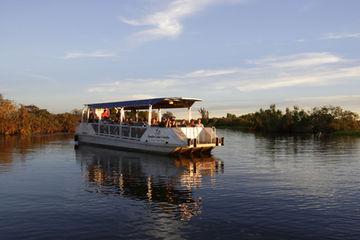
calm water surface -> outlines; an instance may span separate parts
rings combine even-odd
[[[71,136],[34,137],[29,139],[9,138],[0,138],[0,239],[192,239],[360,239],[360,138],[345,138],[323,139],[285,137],[272,138],[232,131],[218,131],[226,138],[226,146],[215,150],[213,157],[201,159],[177,159],[160,156],[125,152],[89,147],[84,147],[74,150]]]

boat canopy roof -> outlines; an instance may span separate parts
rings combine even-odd
[[[98,103],[86,104],[84,105],[90,108],[124,108],[125,110],[142,109],[148,109],[150,105],[151,105],[153,109],[172,108],[188,108],[192,106],[196,101],[203,101],[200,99],[193,98],[173,97],[166,97],[162,98],[158,98],[138,100],[126,101],[116,102]]]

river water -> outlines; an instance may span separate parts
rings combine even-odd
[[[341,138],[321,139],[294,137],[268,137],[228,130],[218,130],[225,138],[226,146],[215,150],[212,157],[200,159],[178,159],[161,156],[126,152],[83,146],[74,151],[72,137],[64,135],[26,138],[0,138],[0,240],[17,239],[360,239],[360,138]]]

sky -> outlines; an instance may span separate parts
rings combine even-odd
[[[196,104],[195,108],[206,107],[212,116],[222,116],[229,112],[239,114],[250,112],[276,104],[279,108],[298,106],[305,108],[327,105],[338,105],[356,112],[360,112],[360,1],[353,0],[178,0],[19,0],[0,0],[0,92],[4,97],[23,104],[34,104],[55,113],[80,108],[86,103],[177,96],[201,98],[203,102]]]

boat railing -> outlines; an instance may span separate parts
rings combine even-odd
[[[140,140],[140,139],[144,134],[148,126],[144,125],[139,126],[133,125],[127,125],[123,124],[123,125],[118,124],[106,123],[90,123],[96,135],[102,136],[106,136],[120,138],[136,140]],[[217,140],[216,129],[213,127],[182,127],[181,130],[185,135],[189,139],[196,139],[197,144],[215,144]]]
[[[182,131],[188,139],[196,139],[196,142],[200,144],[209,144],[216,143],[216,137],[217,139],[216,130],[214,127],[184,127],[180,129],[182,130]]]
[[[147,128],[147,126],[138,126],[122,125],[116,124],[100,123],[92,123],[93,130],[94,130],[96,135],[109,136],[114,137],[131,139],[138,140],[142,137],[145,132]]]

